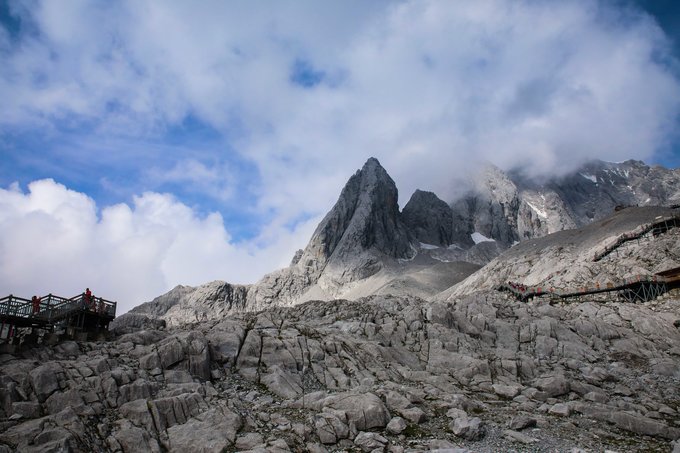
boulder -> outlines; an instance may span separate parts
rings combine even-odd
[[[535,427],[537,425],[537,421],[535,418],[522,414],[520,414],[513,417],[510,421],[508,425],[511,430],[517,431],[531,427]]]
[[[264,438],[260,433],[251,432],[239,436],[236,440],[234,446],[236,450],[241,451],[246,450],[250,450],[265,445]]]
[[[221,453],[230,447],[236,439],[236,435],[242,425],[241,417],[235,413],[225,408],[214,408],[201,413],[183,423],[169,427],[167,431],[168,437],[166,448],[171,451],[189,451],[201,453]]]
[[[133,425],[129,422],[125,422],[120,423],[120,428],[113,432],[113,437],[122,450],[122,451],[127,452],[142,451],[154,453],[159,453],[162,451],[156,440],[151,436],[147,430]]]
[[[342,411],[331,411],[334,413],[328,413],[324,412],[314,416],[314,426],[318,437],[322,444],[336,444],[339,440],[349,438],[349,429],[346,416]]]
[[[522,386],[518,385],[513,385],[493,384],[492,387],[494,392],[499,396],[507,399],[511,399],[517,396],[522,390]]]
[[[538,440],[517,431],[511,430],[504,430],[503,433],[504,437],[510,440],[515,442],[519,442],[525,444],[532,444],[538,442]]]
[[[399,410],[399,412],[403,417],[412,423],[420,424],[427,420],[427,414],[423,410],[418,407],[413,407],[409,408]]]
[[[546,393],[550,397],[555,397],[564,395],[570,392],[570,388],[569,383],[565,377],[560,375],[553,376],[539,379],[535,382],[536,387]]]
[[[325,407],[344,411],[347,415],[348,423],[354,423],[358,430],[363,430],[375,428],[384,428],[390,420],[390,414],[380,398],[372,393],[357,394],[349,393],[345,393],[331,396],[325,399],[322,404]]]
[[[462,418],[457,418],[449,425],[451,430],[456,436],[461,437],[467,440],[479,440],[483,438],[485,434],[485,428],[482,420],[477,417],[460,417]]]
[[[62,368],[57,362],[50,362],[39,366],[29,373],[30,381],[32,388],[40,402],[44,402],[51,394],[60,389],[58,376],[64,372]]]
[[[569,416],[571,411],[570,410],[569,405],[564,403],[558,403],[549,408],[548,413],[552,415],[562,416],[564,417]]]
[[[362,432],[364,431],[358,433],[354,440],[354,444],[358,447],[364,452],[371,452],[376,450],[381,451],[388,444],[388,440],[379,434],[374,432]]]
[[[399,417],[394,417],[389,422],[386,427],[387,431],[393,434],[397,435],[403,432],[407,427],[407,423],[403,418]]]

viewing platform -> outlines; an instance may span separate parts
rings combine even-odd
[[[7,341],[12,337],[17,328],[35,328],[53,332],[58,329],[62,329],[73,332],[93,332],[108,330],[108,325],[116,316],[116,303],[99,297],[89,297],[84,293],[70,298],[66,298],[49,294],[40,298],[39,303],[35,303],[32,300],[10,295],[0,299],[0,341]]]

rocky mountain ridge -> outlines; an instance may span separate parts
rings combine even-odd
[[[647,166],[641,162],[629,161],[618,164],[597,161],[589,163],[573,174],[536,182],[516,171],[507,173],[488,165],[470,192],[448,204],[433,193],[417,190],[400,213],[396,184],[376,159],[372,158],[349,179],[336,203],[316,229],[307,246],[296,254],[289,267],[270,273],[253,285],[234,285],[224,282],[211,282],[194,289],[176,289],[151,303],[153,310],[145,304],[131,312],[137,324],[159,318],[172,324],[219,318],[232,311],[255,311],[274,306],[289,306],[309,300],[329,300],[335,298],[355,298],[378,294],[410,295],[427,298],[446,290],[495,258],[513,244],[555,232],[579,227],[611,214],[619,206],[652,204],[676,204],[680,199],[680,171]]]
[[[529,177],[517,170],[505,173],[492,166],[487,166],[482,173],[474,182],[474,188],[461,198],[452,202],[453,215],[456,220],[454,228],[459,237],[478,232],[509,246],[517,242],[572,228],[581,227],[610,215],[617,207],[634,206],[667,206],[680,204],[680,169],[668,169],[658,166],[651,167],[639,161],[630,160],[620,163],[593,161],[585,164],[575,172],[559,177],[537,179]]]

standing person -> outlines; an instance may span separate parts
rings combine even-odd
[[[89,306],[91,302],[92,294],[89,288],[88,286],[84,294],[84,307],[82,308],[89,308]]]
[[[39,312],[40,308],[40,302],[42,300],[38,297],[34,295],[32,298],[32,303],[33,315],[37,314]]]

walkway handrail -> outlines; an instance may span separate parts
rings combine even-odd
[[[28,299],[15,296],[11,294],[0,299],[0,316],[10,316],[24,318],[35,318],[48,323],[58,320],[77,310],[88,310],[103,316],[108,316],[115,317],[117,305],[116,302],[97,297],[92,296],[88,305],[85,293],[69,298],[60,297],[50,293],[40,298],[40,303],[38,311],[34,313],[33,301]]]
[[[617,237],[615,241],[611,244],[606,246],[602,251],[595,253],[593,260],[595,262],[600,260],[612,252],[625,243],[637,239],[654,230],[663,224],[666,224],[671,221],[673,222],[673,226],[678,226],[678,221],[680,221],[680,216],[674,215],[651,223],[642,225],[631,231],[623,233]]]
[[[507,291],[512,293],[517,299],[524,300],[534,297],[539,297],[547,295],[555,296],[561,298],[567,298],[582,295],[619,291],[641,283],[669,283],[672,279],[657,275],[638,275],[616,282],[610,282],[604,285],[600,285],[599,282],[594,286],[588,287],[583,287],[577,290],[557,290],[551,287],[547,288],[543,286],[527,286],[520,283],[509,282],[499,285],[496,289],[500,291]]]

